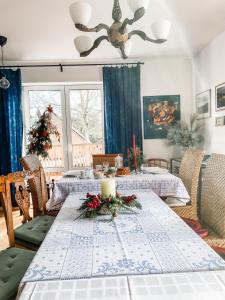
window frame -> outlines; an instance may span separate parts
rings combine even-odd
[[[64,137],[62,143],[63,149],[64,163],[64,167],[50,167],[46,168],[47,171],[52,172],[64,172],[70,170],[84,169],[87,167],[73,167],[72,148],[71,124],[70,105],[70,90],[100,90],[101,92],[102,121],[103,153],[105,144],[104,141],[104,110],[103,89],[103,85],[101,81],[97,83],[78,83],[80,84],[71,83],[53,84],[55,83],[33,84],[23,84],[23,100],[22,104],[23,112],[23,119],[24,123],[23,130],[23,155],[25,155],[25,151],[27,144],[27,133],[30,127],[30,114],[29,95],[29,91],[60,91],[61,97],[62,124],[62,132]]]
[[[72,170],[81,169],[85,169],[85,167],[75,167],[73,166],[72,147],[71,125],[70,102],[70,91],[73,90],[100,90],[101,92],[101,96],[102,118],[102,130],[103,144],[102,142],[103,149],[105,148],[104,139],[104,111],[103,92],[103,86],[101,85],[92,84],[86,85],[80,85],[76,84],[78,85],[69,85],[65,86],[66,105],[67,125],[67,129],[68,137],[67,135],[68,157],[69,169]]]

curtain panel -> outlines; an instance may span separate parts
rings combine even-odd
[[[0,175],[5,175],[8,173],[23,170],[19,160],[22,155],[23,131],[22,103],[21,90],[21,74],[20,70],[14,71],[10,69],[0,69],[0,78],[4,74],[10,83],[10,87],[5,90],[0,88],[0,154]]]
[[[136,134],[136,143],[142,150],[142,130],[141,107],[140,84],[140,65],[130,67],[126,66],[118,67],[103,67],[103,74],[104,96],[104,117],[105,125],[104,123],[105,143],[105,153],[123,153],[124,157],[127,158],[127,149],[132,146],[132,135]]]

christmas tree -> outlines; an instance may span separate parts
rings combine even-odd
[[[53,125],[52,120],[53,108],[49,105],[42,115],[39,116],[39,118],[34,124],[31,128],[28,133],[28,140],[27,153],[30,154],[35,154],[44,158],[48,157],[48,150],[52,148],[52,144],[51,135],[55,135],[59,142],[60,142],[60,135],[55,125]]]

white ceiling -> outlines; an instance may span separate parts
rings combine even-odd
[[[80,34],[74,27],[69,14],[69,5],[76,0],[0,0],[0,34],[8,37],[8,42],[5,48],[5,59],[13,61],[36,61],[73,60],[80,59],[73,45],[73,39]],[[147,58],[157,55],[189,55],[199,51],[216,36],[221,32],[225,30],[225,0],[150,0],[150,4],[146,15],[131,28],[140,29],[151,35],[150,24],[157,19],[169,19],[172,23],[171,31],[168,42],[162,45],[155,45],[141,40],[137,37],[133,38],[134,43],[130,58]],[[101,22],[107,23],[108,25],[112,23],[111,14],[112,12],[113,0],[85,0],[93,6],[93,13],[90,26],[94,26]],[[118,52],[108,42],[103,42],[88,58],[84,58],[84,62],[88,60],[113,59],[119,58]],[[132,13],[127,4],[127,0],[120,0],[123,13],[123,17],[132,17]],[[93,33],[89,34],[93,39],[105,32]]]

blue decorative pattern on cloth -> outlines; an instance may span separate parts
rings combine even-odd
[[[76,193],[69,195],[62,208],[24,277],[23,282],[50,280],[88,278],[95,277],[140,274],[147,274],[217,270],[225,269],[225,262],[193,231],[155,194],[150,190],[145,191],[123,191],[124,194],[136,193],[144,209],[138,214],[127,213],[121,214],[113,221],[109,222],[110,216],[100,216],[95,219],[76,219],[80,213],[77,209],[81,203],[80,199],[85,195]]]
[[[151,189],[158,195],[162,197],[165,196],[171,196],[179,198],[191,199],[181,179],[171,174],[167,173],[165,174],[159,174],[155,175],[151,174],[142,174],[134,175],[123,177],[116,177],[116,181],[117,189],[124,190],[128,190],[132,189],[141,190]],[[60,208],[65,200],[71,192],[81,193],[84,191],[92,191],[99,192],[100,188],[101,180],[91,179],[87,179],[67,178],[65,177],[56,182],[55,183],[53,194],[51,200],[46,204],[49,210],[56,209]]]

